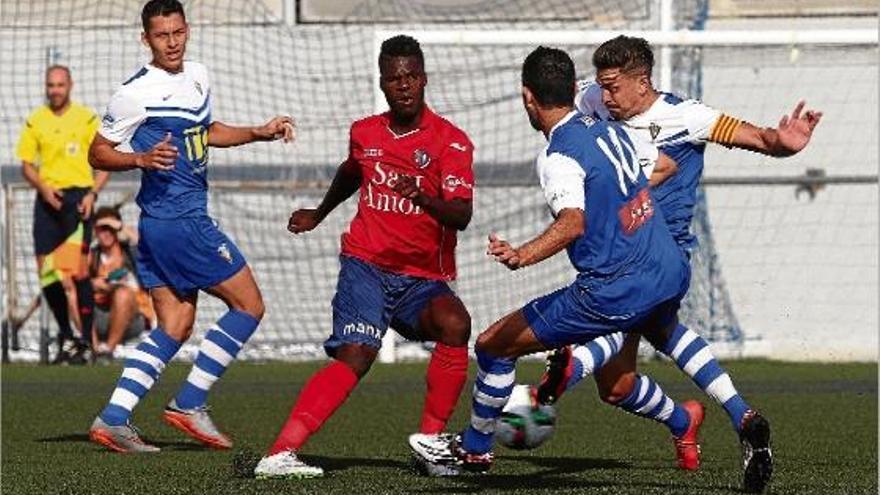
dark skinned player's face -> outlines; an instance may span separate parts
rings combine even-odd
[[[427,80],[422,63],[414,56],[392,57],[384,59],[380,65],[380,86],[393,115],[397,121],[410,121],[419,115],[424,106],[424,92]]]

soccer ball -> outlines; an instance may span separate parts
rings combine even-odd
[[[556,412],[552,406],[538,404],[532,397],[529,386],[520,384],[514,387],[510,399],[502,411],[501,416],[496,424],[496,437],[501,444],[509,448],[520,450],[537,448],[549,439],[555,430]]]

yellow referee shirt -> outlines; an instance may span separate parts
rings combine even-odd
[[[70,107],[59,117],[46,105],[37,108],[28,118],[22,131],[17,148],[17,156],[21,161],[39,164],[39,178],[52,188],[61,189],[76,187],[94,187],[92,169],[88,162],[88,149],[98,127],[99,120],[96,114],[87,107],[71,102]]]

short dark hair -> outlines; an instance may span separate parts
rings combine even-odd
[[[574,102],[575,86],[576,77],[574,64],[570,56],[563,50],[539,46],[526,57],[522,69],[522,85],[529,89],[541,105],[556,106],[572,106]]]
[[[416,57],[422,67],[424,68],[424,56],[419,43],[416,39],[406,35],[398,35],[387,39],[382,43],[378,62],[381,65],[384,59],[395,57]]]
[[[652,72],[654,61],[652,48],[646,39],[621,35],[601,44],[594,53],[592,61],[596,70],[617,68],[624,72],[644,71],[650,78]]]
[[[118,209],[112,206],[102,206],[96,210],[94,216],[94,220],[98,220],[104,218],[114,218],[118,220],[122,220],[121,214]]]
[[[183,6],[179,0],[149,0],[143,7],[141,16],[143,28],[146,33],[149,29],[150,19],[159,16],[168,16],[175,13],[179,14],[185,19],[185,15]]]

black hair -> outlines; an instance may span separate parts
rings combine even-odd
[[[653,52],[649,43],[642,38],[621,35],[601,44],[593,54],[593,66],[598,70],[617,68],[624,72],[643,72],[650,78],[654,63]]]
[[[526,57],[522,69],[522,85],[530,90],[539,104],[549,106],[572,106],[574,102],[575,86],[575,66],[569,55],[564,50],[539,46]]]
[[[94,217],[94,221],[102,218],[109,217],[114,218],[121,221],[122,219],[121,215],[118,209],[112,206],[102,206],[95,211]]]
[[[185,15],[183,6],[179,0],[149,0],[144,6],[142,10],[141,17],[143,28],[146,33],[149,29],[151,18],[159,16],[168,16],[175,13],[179,14],[185,19]]]
[[[423,69],[424,67],[424,56],[422,50],[418,41],[410,36],[402,35],[398,35],[387,39],[382,43],[379,58],[380,68],[383,61],[393,57],[416,57]]]

